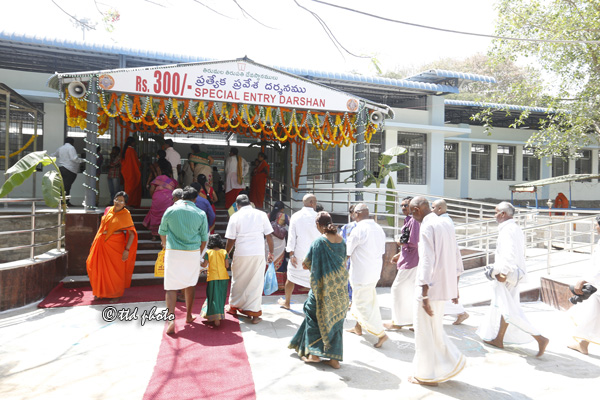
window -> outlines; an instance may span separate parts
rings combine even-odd
[[[540,168],[541,160],[534,156],[534,150],[530,148],[523,148],[523,181],[534,181],[540,179]]]
[[[307,142],[307,172],[309,181],[314,180],[334,182],[339,182],[339,173],[334,174],[330,173],[338,170],[338,147],[328,147],[327,150],[319,150],[313,145]]]
[[[577,153],[577,158],[575,164],[575,174],[591,174],[592,167],[591,162],[591,150],[583,150]],[[589,179],[585,182],[592,182]]]
[[[398,133],[398,145],[407,149],[407,152],[397,157],[398,161],[407,165],[410,166],[397,172],[397,183],[414,184],[426,184],[426,135],[418,133]]]
[[[491,161],[490,154],[490,145],[478,144],[471,144],[471,179],[476,180],[490,180]]]
[[[497,150],[497,180],[508,180],[512,181],[515,180],[515,146],[510,146],[498,145]]]
[[[553,156],[552,159],[552,177],[562,176],[563,175],[567,175],[568,173],[569,162],[568,158],[559,156]]]
[[[26,155],[34,151],[34,147],[33,140],[35,140],[37,152],[44,148],[43,137],[43,121],[44,119],[42,113],[38,114],[37,129],[37,138],[34,139],[35,127],[35,119],[32,112],[26,111],[22,111],[17,108],[13,108],[13,104],[11,103],[8,143],[9,150],[8,155],[18,151],[17,155],[9,157],[8,162],[9,168]],[[1,107],[7,106],[3,99],[0,108],[0,155],[5,157],[7,135],[6,134],[6,116],[5,111]],[[5,169],[5,159],[0,159],[0,169]],[[32,104],[40,110],[43,110],[43,104],[39,103]],[[22,151],[18,152],[20,148]]]
[[[458,179],[458,167],[459,163],[458,152],[458,143],[445,143],[444,152],[444,179]]]
[[[374,173],[378,172],[378,165],[379,157],[385,147],[384,142],[384,138],[385,132],[377,132],[372,135],[370,143],[365,143],[365,166],[366,170],[372,171]],[[354,147],[352,168],[355,168],[356,162],[356,143]]]

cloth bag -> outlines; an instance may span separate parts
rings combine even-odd
[[[157,259],[155,263],[155,268],[154,273],[155,277],[164,277],[164,265],[165,249],[162,249],[158,254]]]
[[[278,290],[278,285],[274,263],[270,262],[268,266],[267,270],[265,274],[264,285],[264,295],[270,295]]]

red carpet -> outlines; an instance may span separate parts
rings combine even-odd
[[[226,313],[226,319],[222,320],[219,328],[208,327],[201,323],[200,316],[191,324],[185,324],[185,307],[179,302],[176,308],[176,333],[170,337],[164,333],[155,368],[143,398],[144,400],[181,399],[256,399],[255,387],[238,320]],[[194,314],[200,313],[205,297],[205,291],[198,290],[194,308]]]
[[[66,307],[109,304],[109,300],[102,300],[94,301],[94,298],[91,286],[80,287],[76,288],[65,288],[61,282],[57,287],[56,286],[37,307],[41,308]],[[118,303],[129,303],[158,301],[165,300],[165,293],[163,285],[136,286],[126,289],[123,296],[119,299]],[[198,284],[199,292],[205,294],[206,283],[202,282]]]

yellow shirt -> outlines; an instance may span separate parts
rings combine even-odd
[[[206,256],[209,264],[207,272],[207,281],[218,280],[225,280],[229,279],[225,261],[228,257],[226,250],[222,249],[210,249],[206,251]]]

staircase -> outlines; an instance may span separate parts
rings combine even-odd
[[[163,283],[163,277],[154,277],[154,268],[156,259],[158,254],[162,248],[160,240],[152,241],[152,237],[151,232],[144,227],[142,223],[149,209],[131,209],[131,214],[138,237],[138,246],[131,286],[155,285]],[[225,233],[229,216],[227,210],[217,208],[216,215],[215,233],[219,234],[224,238]],[[68,276],[62,280],[64,287],[80,287],[90,285],[88,275],[78,275],[76,276]]]

